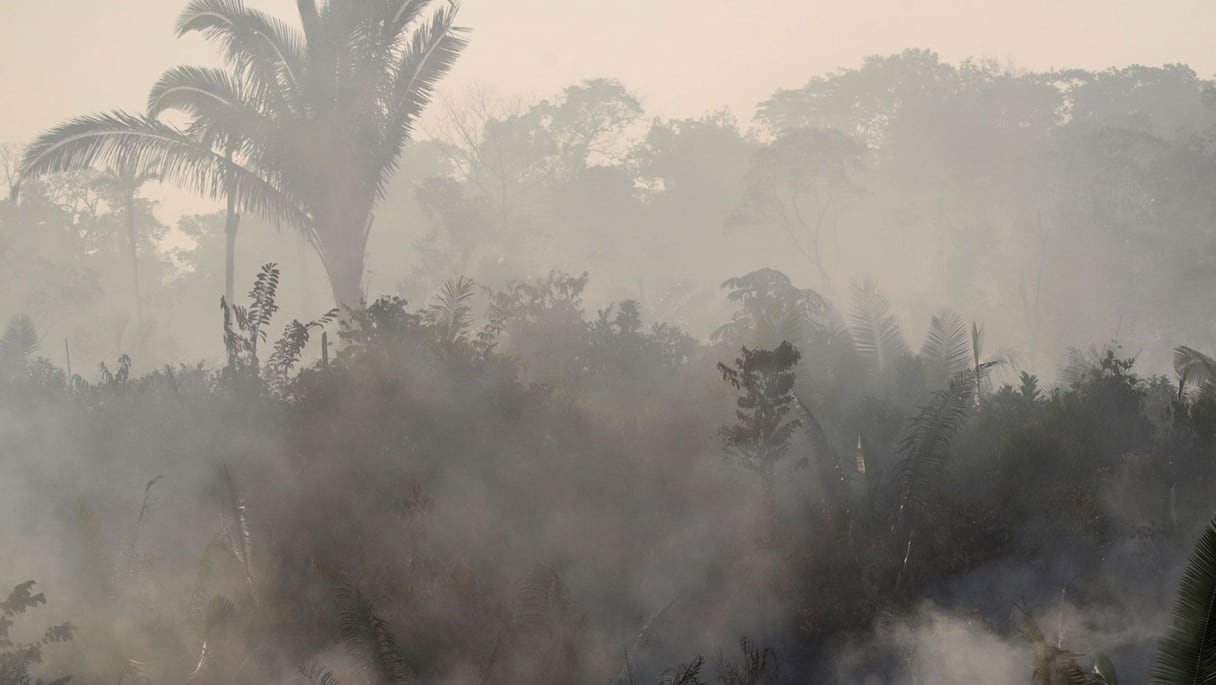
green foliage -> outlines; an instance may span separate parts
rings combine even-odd
[[[1216,589],[1216,520],[1208,525],[1198,540],[1185,569],[1177,591],[1170,622],[1153,662],[1151,682],[1157,685],[1172,685],[1178,683],[1204,683],[1216,680]]]
[[[33,682],[30,673],[30,668],[43,662],[43,648],[54,643],[62,643],[73,639],[76,629],[70,622],[49,627],[39,638],[29,643],[16,643],[10,636],[10,631],[14,624],[14,617],[22,615],[27,611],[47,603],[43,593],[33,593],[34,581],[27,581],[14,587],[5,600],[0,603],[0,685],[29,685]],[[65,676],[48,683],[48,685],[61,685],[69,680],[72,676]]]
[[[819,320],[828,310],[827,302],[815,290],[795,288],[785,274],[772,269],[762,269],[723,282],[721,288],[728,290],[727,299],[740,307],[730,322],[719,327],[711,333],[710,340],[721,340],[734,345],[757,345],[763,347],[775,347],[783,340],[803,340],[814,330],[820,327]]]
[[[725,446],[747,468],[770,478],[776,462],[788,451],[790,438],[795,430],[802,425],[801,419],[787,417],[795,400],[793,389],[795,377],[793,367],[801,357],[798,351],[786,341],[775,349],[770,350],[742,348],[740,357],[735,360],[734,369],[719,362],[717,367],[725,382],[744,393],[737,399],[736,424],[724,427],[721,432]]]

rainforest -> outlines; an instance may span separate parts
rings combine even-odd
[[[131,102],[112,97],[132,75],[96,70],[101,88],[60,80],[32,48],[0,76],[0,173],[0,652],[0,685],[398,685],[717,685],[957,683],[1106,685],[1216,683],[1216,298],[1216,69],[1182,62],[1203,22],[1179,23],[1169,7],[1147,19],[1169,61],[1040,65],[901,45],[820,67],[765,66],[759,38],[714,37],[705,50],[758,49],[740,79],[768,90],[746,104],[711,77],[642,92],[614,74],[579,75],[536,94],[469,79],[461,63],[563,75],[574,48],[502,47],[486,0],[142,1],[92,28],[97,45],[187,45],[203,62],[178,66],[168,51]],[[682,1],[652,12],[674,43],[723,22],[755,26],[745,11]],[[602,45],[587,9],[555,9],[549,25],[628,69],[629,45]],[[55,4],[8,0],[0,39],[23,44]],[[27,76],[98,103],[24,124],[26,110],[60,112],[21,85]],[[81,9],[53,17],[63,46],[86,39],[67,29],[118,9]],[[827,30],[783,0],[794,47]],[[699,87],[721,103],[689,115],[670,104]],[[700,59],[673,49],[637,68],[659,71]],[[58,56],[64,74],[90,66],[89,50]],[[1137,9],[1101,5],[1131,28]]]

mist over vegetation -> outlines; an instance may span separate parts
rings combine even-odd
[[[870,57],[770,94],[744,122],[721,110],[682,120],[663,117],[611,74],[532,99],[492,89],[442,90],[443,80],[477,33],[461,26],[456,4],[418,0],[301,0],[297,15],[276,18],[233,0],[190,0],[174,30],[215,44],[213,65],[167,67],[140,111],[85,113],[0,149],[8,194],[0,202],[0,521],[0,672],[0,685],[83,683],[523,684],[1022,683],[1216,683],[1216,313],[1205,294],[1216,280],[1216,84],[1183,64],[1033,71],[987,61],[946,62],[928,48]],[[215,213],[174,216],[145,195],[154,183],[215,201]]]

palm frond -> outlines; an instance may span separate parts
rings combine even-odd
[[[898,359],[909,354],[909,349],[903,337],[897,320],[891,311],[889,302],[871,279],[867,278],[862,282],[853,284],[854,307],[852,313],[850,331],[853,337],[855,348],[861,356],[871,361],[880,370],[886,369]]]
[[[793,396],[805,419],[803,423],[809,439],[824,487],[836,510],[849,513],[847,486],[851,478],[857,477],[858,471],[851,472],[846,468],[845,463],[833,446],[824,429],[810,408],[796,392]],[[860,466],[860,475],[864,477],[864,462],[859,458],[857,462]]]
[[[27,148],[18,177],[21,181],[50,174],[100,167],[134,164],[164,180],[210,199],[220,199],[233,182],[239,210],[255,212],[270,220],[307,229],[312,221],[293,199],[265,179],[167,124],[154,119],[120,112],[77,117],[42,134]]]
[[[229,629],[236,613],[235,605],[227,598],[220,596],[213,597],[207,607],[204,630],[204,637],[200,650],[200,654],[195,668],[186,679],[187,683],[196,682],[206,682],[211,672],[216,666],[219,658],[216,654],[218,642]]]
[[[1094,669],[1096,673],[1101,679],[1103,685],[1119,685],[1119,682],[1116,670],[1112,661],[1106,654],[1101,653],[1095,658]]]
[[[415,30],[409,46],[403,53],[394,75],[379,155],[374,167],[378,185],[378,194],[382,197],[387,178],[396,167],[404,143],[412,135],[414,123],[431,100],[436,85],[451,70],[460,54],[468,44],[467,29],[452,26],[459,8],[457,3],[453,2],[437,11],[429,23]]]
[[[971,347],[968,338],[967,326],[961,316],[950,310],[943,310],[931,318],[930,326],[921,350],[921,357],[924,362],[927,373],[934,387],[945,387],[954,376],[969,368]]]
[[[362,665],[368,670],[372,680],[377,685],[388,685],[394,683],[407,683],[413,681],[413,676],[396,638],[385,622],[375,613],[373,604],[355,588],[345,588],[339,591],[343,609],[339,612],[339,621],[342,638],[351,652],[362,659]]]
[[[1057,373],[1057,384],[1066,387],[1072,387],[1082,382],[1086,374],[1092,366],[1092,359],[1083,351],[1076,347],[1071,346],[1066,349],[1064,360]]]
[[[281,65],[287,68],[293,80],[297,80],[304,68],[306,51],[304,35],[276,17],[246,7],[241,0],[192,0],[179,17],[176,28],[178,36],[196,31],[222,48],[224,57],[236,72],[257,78],[267,84],[275,84],[277,77],[276,68]]]
[[[560,634],[563,629],[584,626],[586,616],[576,602],[570,598],[567,587],[558,573],[549,566],[537,565],[530,569],[520,590],[516,618],[516,629],[528,633]]]
[[[332,671],[324,668],[317,661],[312,661],[300,667],[296,675],[296,681],[298,685],[341,685],[339,680],[335,676]]]
[[[475,282],[471,279],[461,276],[454,280],[447,280],[436,297],[436,301],[428,307],[428,316],[433,324],[439,327],[446,342],[455,343],[464,340],[472,323],[472,310],[468,303],[475,294]]]
[[[1186,387],[1191,386],[1197,387],[1203,392],[1212,393],[1216,388],[1216,360],[1192,348],[1185,346],[1180,346],[1175,349],[1173,362],[1175,371],[1179,378],[1179,399],[1181,399]]]
[[[148,117],[158,117],[167,110],[177,110],[193,118],[189,129],[199,138],[206,138],[217,147],[225,148],[267,127],[266,119],[258,109],[254,94],[243,88],[233,76],[221,69],[187,66],[179,66],[166,71],[154,85],[149,93],[147,104]]]
[[[24,315],[17,315],[10,318],[4,332],[0,337],[0,364],[7,373],[14,375],[22,372],[32,357],[39,351],[41,343],[40,337],[31,318]]]
[[[964,372],[955,376],[946,390],[935,392],[929,402],[921,407],[917,415],[912,419],[909,431],[899,446],[905,457],[896,468],[902,483],[903,495],[901,508],[910,510],[913,515],[923,508],[940,484],[952,440],[962,425],[973,397],[974,380],[969,373]]]
[[[1211,683],[1216,682],[1216,520],[1212,520],[1199,538],[1184,571],[1175,599],[1170,623],[1153,660],[1150,682],[1156,685]]]
[[[225,463],[221,467],[222,477],[225,485],[228,546],[239,564],[253,601],[258,602],[252,562],[252,535],[248,524],[246,506],[229,469]]]
[[[1034,619],[1023,605],[1019,604],[1014,607],[1019,619],[1017,629],[1030,645],[1034,664],[1032,682],[1036,685],[1090,685],[1094,682],[1080,667],[1077,661],[1077,654],[1048,643]]]

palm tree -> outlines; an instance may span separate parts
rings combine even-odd
[[[374,209],[436,84],[450,69],[466,43],[464,28],[453,27],[458,5],[448,1],[426,21],[421,16],[432,0],[385,0],[369,2],[298,0],[302,30],[245,6],[241,0],[192,0],[177,22],[178,35],[196,32],[219,45],[228,69],[182,67],[166,72],[153,95],[153,114],[133,115],[120,112],[77,118],[43,134],[28,149],[21,168],[21,179],[121,160],[137,161],[167,179],[209,197],[229,196],[233,211],[250,211],[297,228],[310,240],[326,269],[337,304],[354,307],[362,300],[365,252]],[[185,111],[192,122],[182,130],[155,117],[167,108]]]
[[[114,166],[109,168],[95,181],[95,185],[106,191],[122,206],[133,279],[136,321],[137,325],[142,322],[142,303],[138,261],[138,234],[135,215],[135,204],[140,189],[145,183],[158,179],[157,174],[144,167],[137,165],[137,161],[131,158],[123,158]]]
[[[244,87],[239,73],[210,71],[189,67],[177,67],[166,72],[153,87],[148,98],[148,117],[159,117],[165,112],[173,110],[185,114],[190,121],[186,132],[204,148],[222,152],[226,166],[233,162],[244,141],[241,130],[241,122],[230,115],[233,110],[256,109],[256,94]],[[226,205],[225,224],[226,249],[225,254],[225,302],[234,303],[235,257],[235,246],[240,217],[237,207],[238,194],[235,175],[229,170],[224,174],[223,191]],[[200,81],[211,81],[213,86],[209,91],[197,87]],[[216,93],[226,93],[226,99],[217,99]]]

